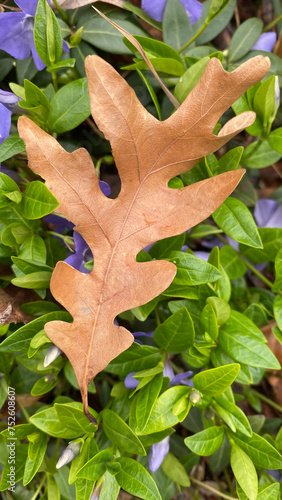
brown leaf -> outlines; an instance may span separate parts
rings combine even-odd
[[[74,9],[99,2],[100,3],[105,3],[113,5],[118,7],[123,8],[123,0],[72,0],[59,0],[58,2],[60,6],[64,9]]]
[[[122,186],[119,196],[115,199],[106,198],[99,188],[98,179],[88,152],[84,148],[68,154],[57,142],[26,117],[19,119],[19,132],[26,144],[30,168],[46,180],[46,184],[60,202],[58,210],[77,226],[75,230],[81,234],[93,252],[95,264],[91,274],[83,274],[63,262],[57,264],[51,280],[51,293],[75,318],[72,324],[56,320],[44,326],[48,337],[63,350],[73,365],[82,395],[84,410],[87,415],[87,386],[97,373],[105,368],[110,361],[131,345],[134,337],[124,328],[115,326],[113,322],[119,313],[146,303],[164,291],[174,278],[176,271],[174,264],[166,261],[136,262],[136,255],[141,249],[157,240],[182,233],[214,212],[236,186],[244,170],[228,172],[181,189],[169,189],[168,182],[171,178],[192,168],[200,158],[215,151],[246,127],[253,123],[255,116],[251,111],[231,119],[216,137],[213,133],[214,127],[222,114],[244,91],[262,78],[269,71],[269,59],[260,56],[248,61],[232,73],[226,73],[217,58],[210,61],[200,81],[177,111],[166,121],[160,122],[146,111],[124,79],[107,63],[97,56],[88,56],[86,63],[92,113],[95,121],[111,143]]]

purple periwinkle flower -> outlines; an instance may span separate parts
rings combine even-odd
[[[72,442],[65,449],[59,459],[56,465],[57,470],[70,462],[79,454],[81,446],[81,442],[78,443]]]
[[[159,467],[160,467],[166,455],[168,454],[169,450],[169,442],[170,436],[168,436],[158,443],[154,444],[151,446],[148,460],[149,467],[152,472],[153,472],[157,471]]]
[[[18,105],[20,98],[15,95],[14,93],[5,91],[0,88],[0,145],[9,135],[10,130],[11,126],[11,117],[12,113],[18,113],[22,110]],[[1,21],[0,26],[1,28]]]
[[[83,273],[88,273],[91,272],[84,267],[86,263],[94,257],[86,242],[83,238],[78,232],[74,231],[75,253],[66,258],[65,262],[79,271]]]
[[[49,348],[43,362],[44,366],[45,367],[49,366],[53,361],[59,357],[62,353],[61,349],[60,349],[54,344],[52,344]]]
[[[0,105],[0,146],[9,135],[11,124],[11,111],[9,111],[6,107],[1,104]]]
[[[143,10],[151,17],[157,21],[161,22],[162,21],[167,0],[143,0],[141,5]],[[180,0],[188,15],[192,25],[200,18],[202,11],[203,7],[201,3],[197,0]]]
[[[277,228],[282,228],[282,205],[278,205],[275,200],[267,199],[261,199],[256,202],[254,213],[254,217],[258,226],[258,227]]]
[[[264,51],[271,52],[275,44],[277,39],[277,35],[276,32],[267,32],[261,34],[255,44],[253,45],[252,50],[260,50]]]
[[[17,59],[25,59],[32,55],[34,62],[38,70],[42,70],[45,66],[38,54],[35,47],[33,31],[34,29],[34,19],[36,12],[38,0],[15,0],[15,2],[22,10],[22,12],[8,12],[0,13],[0,49],[6,52]],[[69,51],[68,45],[64,41],[63,48],[64,51]],[[46,1],[50,4],[50,0]]]
[[[125,387],[129,389],[135,389],[139,385],[139,381],[133,377],[136,372],[130,372],[125,378],[124,383]]]

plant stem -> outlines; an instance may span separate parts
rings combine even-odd
[[[190,477],[191,481],[208,490],[220,497],[229,500],[235,500],[235,497],[232,497],[224,493],[220,492],[214,488],[192,477]]]
[[[282,406],[279,405],[264,395],[257,391],[253,389],[251,389],[253,393],[263,401],[267,403],[270,407],[271,406],[278,411],[282,413]]]
[[[180,53],[182,52],[192,44],[200,35],[208,25],[210,23],[206,22],[205,22],[195,34],[191,39],[178,50],[178,53]]]
[[[55,71],[53,71],[51,72],[52,76],[53,84],[55,92],[59,91],[58,90],[57,72]]]
[[[30,500],[36,500],[37,497],[46,479],[47,475],[46,472],[43,476],[43,477],[37,489],[34,494]]]
[[[278,23],[281,21],[282,21],[282,14],[281,14],[277,17],[271,22],[266,26],[264,27],[263,32],[267,32],[268,31]]]
[[[68,17],[65,12],[60,6],[57,0],[53,0],[53,2],[57,10],[61,16],[64,21],[69,25],[69,21]]]
[[[281,0],[272,0],[273,5],[275,14],[276,17],[280,16],[281,13],[282,15],[282,9]],[[282,27],[282,21],[280,21],[277,23],[278,33],[281,31]]]

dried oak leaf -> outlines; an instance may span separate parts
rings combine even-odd
[[[200,158],[217,150],[239,132],[253,123],[255,116],[254,112],[247,112],[233,118],[214,136],[213,131],[219,118],[243,92],[265,76],[269,69],[269,59],[262,56],[249,60],[232,73],[226,73],[216,58],[211,59],[200,81],[177,111],[167,120],[160,122],[147,112],[125,80],[107,63],[97,56],[90,56],[85,59],[93,118],[111,144],[121,181],[121,191],[116,199],[106,198],[101,191],[90,155],[83,148],[68,154],[57,142],[26,117],[19,119],[19,133],[26,144],[30,168],[46,180],[46,184],[60,202],[58,210],[76,225],[75,230],[81,234],[93,252],[95,265],[91,274],[83,274],[63,262],[57,264],[51,280],[51,293],[73,316],[73,324],[57,321],[50,322],[45,327],[46,334],[66,354],[74,368],[82,396],[85,413],[89,416],[87,406],[87,386],[97,373],[104,369],[111,360],[130,346],[133,341],[131,333],[122,327],[116,327],[113,322],[119,313],[146,303],[164,291],[170,284],[177,272],[174,264],[166,261],[136,262],[136,255],[141,249],[157,240],[182,233],[212,214],[233,190],[243,174],[243,170],[231,171],[181,189],[170,189],[167,184],[171,178],[192,168]]]

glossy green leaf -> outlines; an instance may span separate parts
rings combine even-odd
[[[37,271],[39,272],[30,273],[26,275],[17,277],[12,279],[11,282],[15,285],[21,288],[34,289],[41,289],[48,288],[49,286],[52,273],[51,272],[41,271]]]
[[[25,464],[27,457],[28,445],[21,443],[23,444],[16,444],[15,449],[15,463],[9,463],[10,458],[9,454],[5,462],[4,467],[1,474],[0,491],[5,491],[10,487],[9,478],[10,478],[9,473],[14,472],[15,474],[15,481],[16,483],[22,479],[24,474],[24,470]],[[12,466],[15,469],[11,469]]]
[[[150,248],[149,253],[151,257],[157,259],[161,259],[167,257],[170,251],[181,251],[183,245],[184,245],[186,235],[185,233],[179,235],[168,238],[166,238],[157,242]]]
[[[119,448],[131,454],[147,455],[142,444],[138,438],[126,423],[113,411],[108,409],[103,409],[103,429],[108,438]]]
[[[275,281],[272,288],[272,291],[276,292],[280,290],[282,287],[282,247],[278,252],[275,258]]]
[[[218,334],[218,324],[216,314],[214,309],[211,304],[207,304],[203,309],[201,314],[200,321],[203,328],[205,332],[207,332],[214,341],[217,338]]]
[[[218,173],[223,173],[228,171],[235,170],[239,167],[240,162],[244,149],[241,145],[240,147],[237,147],[230,150],[220,158],[218,162],[219,168]]]
[[[273,305],[274,316],[277,323],[278,328],[281,330],[282,330],[282,296],[280,295],[276,295]]]
[[[213,282],[218,280],[221,276],[220,271],[202,259],[198,258],[191,254],[182,252],[171,252],[169,256],[169,260],[174,263],[177,267],[177,273],[174,279],[173,283],[177,285],[186,285],[190,286]]]
[[[186,395],[190,392],[190,388],[183,386],[176,386],[170,388],[163,393],[161,395],[157,400],[153,408],[151,415],[147,424],[140,434],[145,435],[161,431],[167,428],[169,428],[175,425],[179,422],[179,418],[172,413],[172,409],[179,399]]]
[[[202,45],[214,39],[217,35],[221,33],[223,29],[227,26],[233,16],[236,4],[236,0],[232,0],[227,2],[227,6],[225,6],[224,10],[220,12],[220,14],[213,18],[204,31],[197,39],[197,44]],[[194,30],[198,30],[204,23],[208,15],[209,8],[211,7],[212,0],[206,0],[203,4],[203,10],[202,14],[200,18],[194,25]]]
[[[38,219],[50,213],[58,207],[59,203],[55,197],[43,183],[39,181],[32,181],[27,187],[23,194],[22,207],[21,205],[23,216],[29,219]]]
[[[277,469],[281,469],[282,465],[282,457],[280,454],[267,440],[255,433],[250,437],[241,434],[237,432],[236,434],[232,434],[232,438],[238,446],[244,450],[247,455],[251,458],[253,462],[257,467],[276,470]]]
[[[48,436],[45,434],[40,432],[36,432],[28,437],[29,441],[28,454],[25,465],[23,480],[23,485],[26,486],[33,478],[37,472],[41,465],[46,451],[47,446],[47,442]]]
[[[172,284],[161,294],[164,296],[168,297],[185,298],[195,300],[199,299],[198,298],[198,292],[196,288],[197,287],[191,287],[184,285],[184,286]]]
[[[17,154],[21,153],[25,151],[25,144],[19,136],[15,134],[11,134],[4,140],[0,146],[0,162],[3,162],[8,159]],[[2,172],[1,175],[3,175]]]
[[[77,435],[82,435],[88,433],[94,433],[97,427],[90,423],[83,411],[82,404],[78,402],[73,402],[71,403],[62,404],[56,403],[54,405],[56,413],[60,421],[65,424],[65,427],[70,430],[77,433]],[[98,415],[95,411],[91,409],[90,411],[93,416],[97,419]]]
[[[85,464],[83,466],[76,474],[77,478],[83,478],[88,479],[92,481],[95,481],[101,477],[106,471],[106,466],[107,462],[110,462],[113,456],[113,452],[111,448],[107,448],[97,453]]]
[[[230,44],[228,52],[228,59],[230,63],[238,60],[245,56],[249,51],[255,43],[261,34],[263,27],[263,23],[261,19],[255,18],[250,18],[243,22],[237,29],[234,34]]]
[[[231,314],[230,317],[224,326],[225,331],[227,331],[231,334],[238,332],[240,332],[246,336],[250,335],[255,337],[262,342],[267,343],[266,339],[264,335],[258,327],[254,324],[252,320],[251,320],[241,313],[235,310],[231,310]]]
[[[139,498],[146,500],[161,500],[161,497],[155,482],[151,476],[141,464],[134,460],[130,458],[125,457],[121,457],[115,460],[121,465],[121,471],[117,473],[115,477],[120,486],[126,491],[131,494]]]
[[[179,80],[175,87],[174,95],[179,102],[182,103],[196,85],[200,79],[205,69],[208,62],[209,62],[210,58],[208,56],[201,59],[192,66],[186,70],[186,72],[180,76]]]
[[[224,366],[203,371],[195,375],[193,379],[194,387],[204,394],[208,396],[213,396],[225,392],[227,388],[231,385],[237,376],[240,369],[240,365],[236,363]]]
[[[220,259],[221,263],[227,274],[230,279],[235,279],[239,278],[245,274],[247,269],[246,265],[238,256],[237,252],[230,246],[226,245],[220,249]]]
[[[262,342],[252,335],[247,335],[243,332],[239,330],[236,331],[228,326],[224,325],[220,330],[218,339],[219,343],[223,350],[237,361],[254,367],[270,369],[280,369],[280,364],[270,349]]]
[[[15,332],[5,339],[1,344],[0,350],[3,352],[27,352],[29,347],[30,342],[34,335],[43,329],[44,325],[48,322],[54,320],[71,321],[71,317],[70,314],[64,311],[54,311],[32,321],[20,328]]]
[[[281,127],[272,131],[269,135],[267,141],[270,146],[277,152],[282,155],[282,127]],[[0,155],[0,161],[1,159],[1,153]],[[0,154],[1,152],[1,147],[0,149]]]
[[[229,401],[224,394],[215,396],[215,401],[223,408],[227,411],[234,424],[235,428],[235,433],[237,429],[244,434],[248,436],[252,436],[252,430],[249,422],[243,411],[237,406],[233,402]]]
[[[277,483],[263,485],[259,486],[259,488],[257,500],[278,500],[279,496],[280,485],[276,482]]]
[[[251,168],[258,169],[267,167],[272,165],[280,160],[282,154],[273,149],[267,141],[260,142],[258,141],[254,141],[245,148],[241,161],[242,165]]]
[[[60,61],[62,55],[63,45],[63,41],[61,29],[58,21],[54,13],[51,8],[45,0],[39,0],[37,6],[34,24],[34,42],[37,53],[46,66]]]
[[[160,361],[162,357],[161,352],[157,348],[149,346],[140,345],[134,342],[126,351],[122,353],[116,358],[107,366],[106,371],[111,373],[118,374],[121,376],[125,376],[129,373],[133,371],[138,371],[154,367]]]
[[[66,132],[75,128],[87,118],[90,114],[90,104],[88,90],[88,86],[86,78],[82,78],[63,86],[55,95],[51,101],[52,110],[49,116],[49,125],[54,132],[61,133]]]
[[[163,19],[163,38],[165,43],[170,46],[177,50],[179,50],[193,35],[193,29],[189,18],[186,11],[183,6],[179,0],[168,0],[166,4]]]
[[[254,220],[248,208],[240,201],[234,198],[230,197],[225,200],[225,202],[213,213],[213,218],[219,227],[227,234],[239,242],[255,248],[262,248],[262,243]]]
[[[181,463],[172,453],[168,453],[165,457],[161,465],[162,469],[167,476],[168,477],[181,486],[188,487],[191,485],[190,480],[183,465]]]
[[[226,301],[219,297],[208,297],[206,300],[207,304],[211,305],[215,311],[217,319],[218,324],[220,325],[224,323],[229,319],[231,312],[230,306],[229,305]]]
[[[274,262],[277,254],[280,249],[282,245],[282,228],[259,228],[259,232],[263,245],[263,249],[259,249],[261,250],[245,247],[247,246],[240,245],[240,252],[249,260],[254,263]]]
[[[256,113],[262,123],[264,128],[266,128],[269,120],[274,111],[275,107],[275,76],[271,76],[265,81],[260,85],[255,94],[253,102],[253,109]]]
[[[231,464],[232,470],[236,479],[247,496],[249,500],[257,500],[258,488],[258,479],[256,471],[252,461],[249,457],[240,447],[235,444],[231,444]]]
[[[169,352],[175,353],[179,353],[183,351],[193,344],[195,336],[195,333],[193,321],[187,309],[183,307],[176,312],[163,323],[157,327],[154,333],[153,338],[157,345]]]
[[[36,234],[32,234],[27,237],[23,242],[20,247],[19,253],[18,254],[18,258],[29,261],[33,261],[42,264],[46,264],[46,247],[44,241],[40,236]]]
[[[53,389],[58,383],[58,378],[53,374],[49,374],[51,375],[46,375],[35,382],[35,383],[30,392],[32,396],[37,396],[45,394]]]
[[[93,438],[93,435],[91,435],[85,439],[81,446],[79,454],[71,461],[70,468],[69,476],[68,481],[70,485],[77,481],[76,473],[94,456],[100,451],[96,442]],[[88,485],[84,484],[86,490],[88,490]],[[92,488],[91,493],[93,489],[93,481],[91,481]],[[83,487],[81,485],[80,489]]]
[[[172,76],[179,77],[184,74],[185,69],[182,63],[174,59],[157,57],[150,60],[155,70],[159,73],[164,76]],[[128,70],[148,70],[150,69],[147,64],[144,60],[140,60],[131,65],[123,66],[122,70],[123,69]]]
[[[185,444],[192,452],[202,456],[207,456],[211,455],[218,450],[222,443],[224,438],[224,428],[220,426],[213,426],[195,434],[184,439]]]
[[[163,374],[161,373],[155,376],[148,384],[139,391],[136,400],[135,410],[136,418],[135,416],[136,426],[136,432],[138,433],[142,431],[148,422],[154,405],[158,397],[162,387],[163,381]]]

